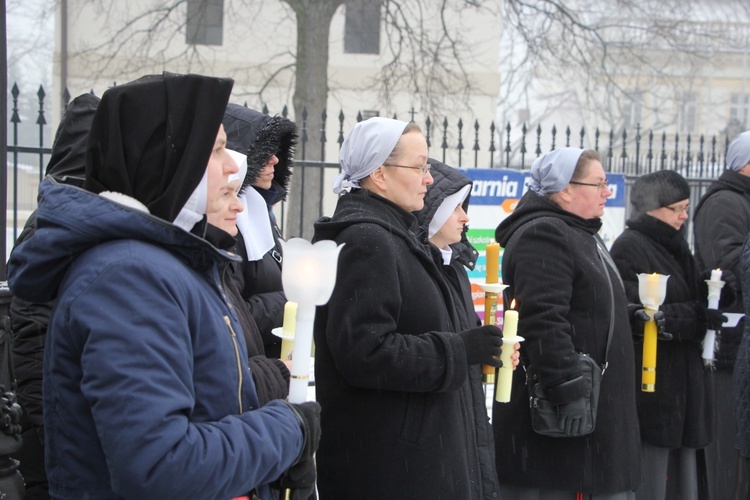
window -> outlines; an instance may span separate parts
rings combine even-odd
[[[750,96],[743,94],[731,94],[730,117],[730,124],[737,125],[744,129],[748,123],[748,110],[750,102]]]
[[[697,102],[697,95],[694,93],[684,93],[679,101],[678,124],[678,131],[681,133],[691,133],[695,131]]]
[[[222,45],[223,35],[223,0],[187,0],[186,43],[198,45]]]
[[[354,54],[380,54],[380,46],[381,2],[370,0],[347,0],[346,5],[344,43],[344,52]]]

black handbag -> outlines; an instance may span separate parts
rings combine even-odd
[[[607,367],[607,358],[614,327],[614,294],[610,277],[605,259],[610,260],[606,250],[595,235],[598,253],[610,288],[611,302],[610,324],[605,352],[605,359],[601,368],[594,359],[585,353],[578,353],[580,369],[584,378],[589,381],[591,389],[588,397],[584,402],[584,418],[575,433],[565,433],[558,405],[551,403],[545,393],[538,372],[532,364],[526,370],[526,382],[528,393],[532,427],[535,432],[542,435],[554,437],[580,437],[592,433],[595,429],[599,395],[602,377]]]
[[[537,372],[531,366],[527,371],[527,384],[529,395],[532,429],[539,434],[555,437],[578,437],[592,433],[595,427],[600,385],[603,370],[591,357],[583,353],[579,353],[579,365],[584,378],[589,381],[591,391],[585,401],[584,417],[578,430],[575,434],[569,434],[564,431],[559,412],[559,407],[548,399],[545,394]]]

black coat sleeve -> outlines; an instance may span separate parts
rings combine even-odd
[[[281,360],[273,359],[261,355],[249,357],[249,367],[253,377],[260,405],[262,406],[275,399],[284,399],[288,396],[290,375],[289,371]]]
[[[27,302],[17,297],[12,297],[10,307],[11,328],[13,341],[12,359],[18,384],[17,393],[18,401],[31,423],[40,430],[43,426],[42,393],[43,364],[45,340],[53,303],[43,304]],[[16,245],[31,237],[35,230],[36,216],[32,213],[18,239]]]

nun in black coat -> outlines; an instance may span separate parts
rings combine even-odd
[[[418,235],[424,242],[428,243],[434,259],[441,270],[451,293],[458,323],[457,330],[462,331],[481,326],[481,321],[475,310],[471,294],[471,284],[468,278],[467,269],[473,269],[479,253],[468,240],[466,233],[469,218],[467,214],[472,183],[470,179],[456,169],[431,158],[429,161],[434,182],[428,188],[424,201],[425,207],[416,213],[419,224]],[[496,498],[498,490],[497,475],[495,471],[495,452],[482,381],[481,366],[469,366],[469,384],[471,391],[467,393],[466,412],[474,418],[476,431],[477,467],[481,476],[481,486],[479,490],[482,498]]]
[[[521,363],[537,366],[543,386],[562,416],[577,418],[585,411],[583,404],[591,389],[579,368],[578,353],[586,353],[601,365],[604,360],[611,320],[614,327],[607,360],[609,364],[601,379],[596,425],[593,433],[579,437],[551,437],[535,433],[531,424],[528,393],[523,370],[514,371],[511,402],[494,404],[492,418],[496,449],[497,470],[503,498],[536,499],[574,498],[576,494],[595,499],[631,499],[640,484],[639,434],[633,382],[635,375],[633,348],[628,320],[627,300],[617,272],[598,234],[607,197],[611,195],[597,152],[563,147],[541,156],[532,165],[530,190],[525,193],[514,212],[497,227],[496,238],[503,248],[502,281],[509,285],[505,296],[516,299],[519,313],[518,334],[526,339],[521,348]]]
[[[483,363],[498,365],[502,331],[493,325],[459,332],[451,291],[427,246],[416,237],[417,220],[412,212],[422,209],[427,186],[433,181],[427,169],[428,150],[425,138],[413,124],[377,117],[358,123],[345,139],[341,151],[342,173],[335,179],[334,192],[341,193],[334,215],[315,222],[315,240],[329,239],[344,245],[340,253],[336,283],[329,303],[317,309],[315,323],[316,360],[315,364],[316,394],[321,406],[321,440],[317,455],[319,496],[326,499],[447,498],[476,499],[491,494],[481,476],[478,432],[470,380],[470,367]]]
[[[656,392],[635,391],[641,432],[644,483],[637,493],[637,498],[649,499],[666,497],[686,499],[698,497],[696,450],[705,447],[712,440],[712,419],[713,397],[711,378],[712,372],[704,368],[701,345],[707,329],[707,316],[712,318],[711,329],[718,330],[721,326],[721,313],[715,310],[707,312],[706,306],[707,288],[699,273],[686,239],[684,222],[688,219],[690,188],[684,178],[674,171],[659,171],[639,177],[632,187],[630,196],[633,212],[626,229],[612,245],[611,254],[621,274],[630,303],[640,303],[637,274],[657,273],[669,276],[664,304],[659,308],[665,317],[665,331],[673,336],[673,340],[659,340],[657,351]],[[642,322],[634,324],[636,378],[633,386],[640,389],[643,351]]]

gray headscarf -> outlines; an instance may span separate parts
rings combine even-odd
[[[544,195],[561,191],[569,184],[575,169],[577,163],[584,150],[579,148],[566,147],[551,151],[541,156],[534,161],[531,168],[531,181],[528,187],[534,192]]]
[[[340,163],[342,171],[335,179],[333,185],[334,193],[339,194],[352,188],[359,188],[359,181],[367,177],[385,162],[393,151],[408,123],[403,121],[379,117],[374,117],[367,120],[357,123],[345,138],[340,151]]]
[[[738,171],[750,162],[750,129],[738,135],[729,146],[727,154],[727,168],[734,171]]]

